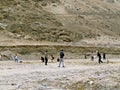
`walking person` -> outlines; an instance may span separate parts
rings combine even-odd
[[[48,51],[46,49],[45,56],[45,60],[44,58],[45,62],[45,65],[47,65],[48,61]]]
[[[97,54],[98,58],[98,62],[99,64],[104,62],[100,59],[102,59],[100,52],[98,50]]]
[[[63,49],[62,49],[59,54],[60,58],[59,65],[58,67],[62,66],[61,65],[61,63],[63,68],[64,66],[64,53]]]

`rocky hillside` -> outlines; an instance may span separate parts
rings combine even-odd
[[[41,41],[62,42],[78,42],[84,39],[89,38],[94,38],[99,37],[104,35],[113,37],[117,39],[119,39],[120,35],[120,0],[0,0],[0,32],[3,37],[3,31],[5,36],[6,37],[11,38],[24,39]]]

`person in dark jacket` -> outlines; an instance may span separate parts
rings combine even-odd
[[[61,63],[63,68],[64,66],[64,53],[63,49],[62,49],[59,54],[60,58],[59,65],[58,67],[60,67]]]
[[[106,53],[103,53],[103,60],[106,60]]]
[[[94,61],[94,52],[92,50],[91,55],[91,60]]]
[[[41,56],[41,61],[44,62],[44,57]]]
[[[58,63],[60,60],[58,56],[57,61]]]
[[[97,54],[98,58],[98,62],[99,64],[104,62],[100,59],[102,59],[100,52],[98,50]]]
[[[53,54],[49,55],[51,56],[51,62],[53,62],[54,58]]]
[[[45,56],[45,60],[44,58],[45,62],[45,65],[47,65],[48,61],[48,51],[46,49]]]

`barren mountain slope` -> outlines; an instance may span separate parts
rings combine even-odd
[[[0,31],[1,33],[5,32],[5,37],[7,37],[13,39],[20,39],[24,40],[24,39],[41,41],[64,42],[79,42],[83,39],[90,38],[94,38],[106,35],[108,37],[113,37],[117,39],[118,41],[120,34],[120,29],[119,31],[120,25],[120,1],[118,0],[0,0],[0,27]],[[3,31],[4,28],[7,31]]]

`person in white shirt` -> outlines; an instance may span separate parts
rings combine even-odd
[[[15,62],[18,62],[18,58],[17,53],[14,57]]]

